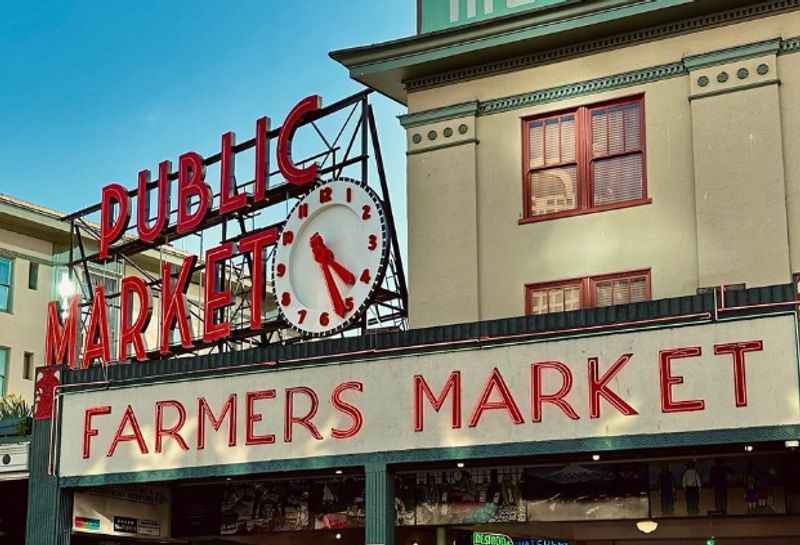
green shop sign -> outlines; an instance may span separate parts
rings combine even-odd
[[[418,0],[421,32],[429,32],[453,27],[501,16],[544,7],[570,2],[574,0]]]
[[[473,545],[515,545],[512,539],[505,535],[493,533],[475,532],[473,534]]]

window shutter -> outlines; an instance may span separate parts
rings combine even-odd
[[[594,158],[592,168],[592,201],[595,206],[599,206],[642,199],[644,195],[643,178],[643,160],[641,136],[641,104],[637,101],[630,103],[599,108],[592,111],[592,154]]]
[[[647,292],[647,277],[637,277],[630,280],[630,302],[633,303],[649,300]]]
[[[613,305],[613,296],[612,281],[604,281],[596,283],[595,306],[601,307]]]
[[[593,201],[595,205],[602,205],[641,199],[643,195],[642,156],[637,154],[595,161],[593,167]]]

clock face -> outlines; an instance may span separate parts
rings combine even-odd
[[[296,205],[287,219],[278,241],[273,264],[273,282],[279,310],[286,321],[294,328],[304,334],[315,336],[323,336],[343,330],[361,316],[370,301],[372,293],[381,283],[385,270],[388,253],[388,236],[382,203],[372,189],[354,180],[343,178],[319,184]]]

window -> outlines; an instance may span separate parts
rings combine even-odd
[[[7,381],[9,361],[9,355],[10,351],[9,348],[4,347],[0,347],[0,397],[6,396],[7,390]]]
[[[29,272],[28,285],[29,289],[33,290],[37,290],[38,286],[38,282],[39,264],[34,262],[29,262]]]
[[[29,352],[25,352],[24,357],[23,378],[26,380],[33,380],[34,358],[34,354]]]
[[[0,312],[10,312],[12,299],[13,261],[9,258],[0,256]]]
[[[533,284],[526,286],[526,313],[531,314],[543,314],[576,310],[583,308],[609,306],[651,300],[650,270],[639,271],[581,278],[549,283]]]
[[[524,120],[523,125],[524,155],[524,222],[572,215],[644,203],[648,202],[645,171],[643,100],[641,96]]]
[[[115,346],[117,342],[117,335],[120,310],[119,283],[119,278],[104,275],[98,272],[90,272],[89,275],[91,283],[92,289],[96,289],[98,286],[102,286],[105,292],[107,307],[107,315],[109,331],[109,339],[111,346]],[[108,297],[112,295],[118,295],[115,297]]]

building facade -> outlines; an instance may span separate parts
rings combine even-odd
[[[419,0],[417,36],[332,53],[354,79],[409,107],[400,120],[407,131],[409,329],[308,342],[284,342],[247,350],[137,364],[62,368],[51,417],[35,420],[28,519],[28,544],[137,543],[159,538],[182,543],[513,544],[566,543],[580,545],[704,543],[782,545],[800,540],[799,466],[800,392],[796,272],[800,271],[797,141],[800,46],[800,1],[629,0]],[[321,197],[315,188],[300,194],[297,210]],[[351,200],[333,186],[329,197]],[[275,242],[290,245],[299,232]]]

